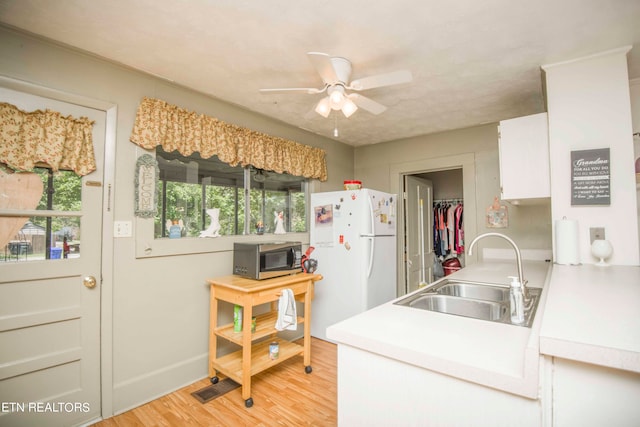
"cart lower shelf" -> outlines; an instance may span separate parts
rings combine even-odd
[[[304,350],[303,346],[281,339],[277,339],[279,346],[279,350],[278,359],[270,359],[269,348],[271,341],[269,340],[254,344],[251,348],[251,370],[250,375],[252,376],[295,356],[304,354]],[[242,349],[219,358],[213,362],[213,368],[231,378],[238,383],[242,385]]]

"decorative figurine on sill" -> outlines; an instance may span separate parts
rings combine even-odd
[[[264,224],[262,221],[258,221],[256,224],[256,233],[259,235],[263,235],[265,229]]]
[[[200,233],[199,237],[219,237],[219,232],[221,228],[219,221],[219,215],[220,209],[216,208],[211,209],[207,209],[206,212],[209,216],[211,218],[211,222],[208,228]]]
[[[279,212],[275,211],[274,214],[275,229],[274,234],[286,234],[283,223],[283,212]]]
[[[167,220],[166,224],[166,228],[169,234],[169,238],[180,238],[182,235],[182,230],[184,229],[184,225],[182,220],[178,220],[174,219],[175,220]]]

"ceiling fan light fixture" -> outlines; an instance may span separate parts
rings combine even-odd
[[[324,97],[324,98],[320,100],[316,106],[315,111],[322,116],[326,118],[328,117],[331,111],[331,107],[329,97]]]
[[[334,92],[330,97],[330,100],[331,108],[335,110],[340,110],[342,107],[344,101],[344,97],[342,93],[338,92]]]
[[[345,98],[342,108],[342,113],[346,116],[344,117],[349,118],[352,114],[356,112],[358,108],[356,104],[350,99],[349,98]]]
[[[333,87],[332,86],[329,96],[331,108],[335,110],[340,110],[343,106],[345,101],[344,86],[337,85]]]

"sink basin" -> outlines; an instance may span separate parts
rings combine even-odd
[[[510,316],[510,290],[508,285],[500,284],[449,279],[445,278],[427,287],[396,302],[394,304],[407,307],[495,322],[512,324]],[[525,310],[525,322],[521,324],[513,324],[518,326],[531,327],[537,308],[541,289],[537,288],[528,288],[529,298]]]
[[[438,294],[456,296],[483,300],[500,302],[505,301],[509,301],[509,288],[505,287],[493,286],[481,284],[477,284],[468,282],[455,282],[445,281],[444,285],[440,286],[435,289]]]
[[[498,302],[452,296],[448,295],[432,294],[424,294],[409,302],[409,306],[415,308],[419,308],[427,310],[491,321],[498,321],[502,318],[507,315],[508,304]]]

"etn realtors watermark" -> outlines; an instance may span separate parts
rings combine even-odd
[[[90,404],[87,402],[0,402],[0,413],[75,413],[80,412],[85,413],[90,411]]]

